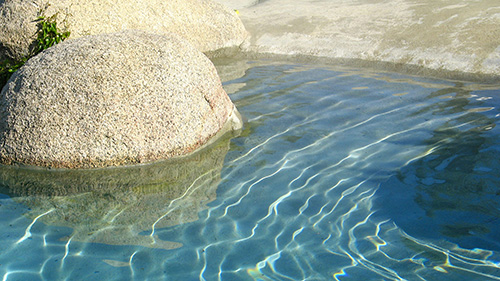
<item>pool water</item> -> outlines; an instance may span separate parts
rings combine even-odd
[[[6,169],[1,175],[3,186],[0,197],[0,275],[3,280],[464,280],[500,280],[500,135],[497,127],[500,117],[500,85],[442,80],[343,67],[255,61],[244,63],[243,72],[225,82],[224,86],[247,121],[242,132],[231,139],[224,139],[202,153],[173,164],[161,163],[145,167],[92,172],[87,174],[52,171]],[[232,69],[230,64],[220,69]]]

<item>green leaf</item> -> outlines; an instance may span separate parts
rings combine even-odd
[[[70,36],[70,32],[66,31],[62,33],[59,32],[57,28],[56,18],[56,14],[48,18],[44,16],[39,16],[36,21],[38,21],[38,29],[39,27],[38,35],[36,40],[37,46],[34,53],[29,56],[18,61],[9,60],[5,60],[0,63],[0,91],[10,78],[14,72],[21,68],[30,57],[34,56],[56,44],[60,43],[66,39]]]

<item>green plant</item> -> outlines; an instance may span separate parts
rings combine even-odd
[[[0,63],[0,91],[7,82],[13,73],[18,70],[21,66],[23,66],[27,59],[23,59],[19,61],[13,61],[8,59],[1,62]]]
[[[38,24],[38,31],[37,35],[36,46],[33,52],[32,52],[26,57],[19,60],[7,59],[0,63],[0,89],[2,89],[5,85],[13,73],[23,66],[28,59],[47,49],[52,46],[61,42],[68,38],[71,32],[67,31],[60,33],[57,27],[56,18],[57,14],[50,17],[41,16],[37,18]]]
[[[52,46],[61,42],[66,39],[70,36],[70,32],[66,31],[61,33],[59,32],[57,27],[56,18],[57,14],[47,18],[43,16],[38,17],[39,25],[39,30],[37,40],[37,47],[36,51],[34,55],[35,55],[44,50]]]

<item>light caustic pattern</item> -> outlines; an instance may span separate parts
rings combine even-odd
[[[456,87],[452,83],[418,80],[410,82],[397,76],[365,74],[350,72],[339,73],[276,66],[253,69],[242,80],[233,83],[247,83],[236,96],[238,105],[246,112],[252,133],[235,141],[240,151],[228,158],[226,179],[230,182],[222,186],[224,192],[219,206],[214,206],[207,214],[207,222],[216,217],[220,224],[230,224],[238,236],[211,244],[203,249],[205,265],[200,278],[215,279],[211,274],[218,273],[218,280],[235,280],[243,270],[255,280],[459,280],[465,277],[496,280],[500,279],[500,269],[491,251],[478,249],[467,251],[444,241],[426,241],[410,237],[389,218],[371,218],[377,210],[372,207],[378,186],[398,169],[438,150],[447,139],[440,140],[431,146],[422,144],[437,130],[460,128],[467,130],[482,126],[488,131],[498,118],[492,109],[493,119],[469,114],[483,107],[484,98],[471,94],[464,98],[470,100],[470,111],[452,111],[448,114],[435,114],[440,110],[454,105],[453,97],[433,96],[439,89]],[[231,251],[217,262],[208,256],[211,248],[217,249],[220,244]]]
[[[384,73],[279,64],[257,66],[250,68],[244,77],[227,83],[226,87],[236,84],[243,86],[231,97],[248,121],[240,137],[233,139],[223,170],[216,200],[209,204],[209,208],[199,214],[199,220],[166,228],[156,228],[157,220],[148,233],[141,233],[180,243],[182,247],[166,251],[134,247],[95,246],[69,243],[40,247],[43,251],[34,255],[50,255],[46,262],[58,264],[58,268],[35,264],[24,272],[41,278],[33,280],[49,280],[48,276],[64,277],[59,279],[78,280],[75,270],[87,277],[98,276],[107,280],[236,280],[500,280],[500,254],[493,249],[483,248],[466,249],[447,240],[413,236],[398,225],[387,212],[380,216],[377,204],[381,184],[396,174],[398,170],[424,158],[430,157],[449,143],[451,136],[435,139],[436,131],[472,131],[497,137],[498,108],[492,95],[499,92],[498,87],[463,84]],[[31,233],[38,222],[26,223],[26,231],[20,230],[15,243],[5,248],[10,256],[22,245],[42,240]],[[3,260],[3,280],[10,280],[22,270]],[[84,262],[92,263],[92,269],[81,269]],[[410,212],[401,208],[393,213]]]

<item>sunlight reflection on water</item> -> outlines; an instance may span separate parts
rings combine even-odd
[[[125,192],[121,197],[111,189],[108,195],[122,198],[123,204],[92,211],[92,220],[82,227],[47,219],[57,213],[61,221],[66,220],[55,200],[71,201],[77,214],[85,215],[85,204],[76,202],[97,191],[81,190],[76,196],[58,195],[22,194],[6,190],[12,198],[1,197],[2,225],[8,226],[0,234],[3,239],[0,273],[4,280],[64,280],[399,280],[500,280],[499,233],[495,226],[500,214],[498,159],[500,155],[497,123],[499,117],[498,100],[499,86],[440,80],[355,69],[263,62],[237,63],[244,68],[228,64],[218,66],[227,80],[225,86],[238,108],[248,121],[241,135],[231,140],[229,151],[208,157],[207,170],[210,177],[197,182],[195,190],[205,190],[200,197],[189,188],[201,175],[194,175],[181,183],[174,181],[163,184],[164,192],[168,193],[169,186],[177,184],[182,191],[166,199],[156,193],[147,198],[136,192]],[[109,234],[112,240],[97,239],[93,232],[105,232],[123,214],[136,223],[121,222],[118,232]],[[181,215],[175,223],[168,223],[167,218],[189,202],[195,204],[194,215]],[[177,247],[150,247],[142,243],[129,242],[150,239],[152,234],[159,241],[171,241]],[[151,180],[163,173],[159,170],[141,175]],[[13,182],[4,181],[5,185],[16,183],[26,175],[15,177]],[[29,205],[34,202],[45,207],[38,210]],[[485,230],[473,221],[479,217]],[[88,234],[88,224],[95,228]],[[106,198],[98,206],[106,206]]]

